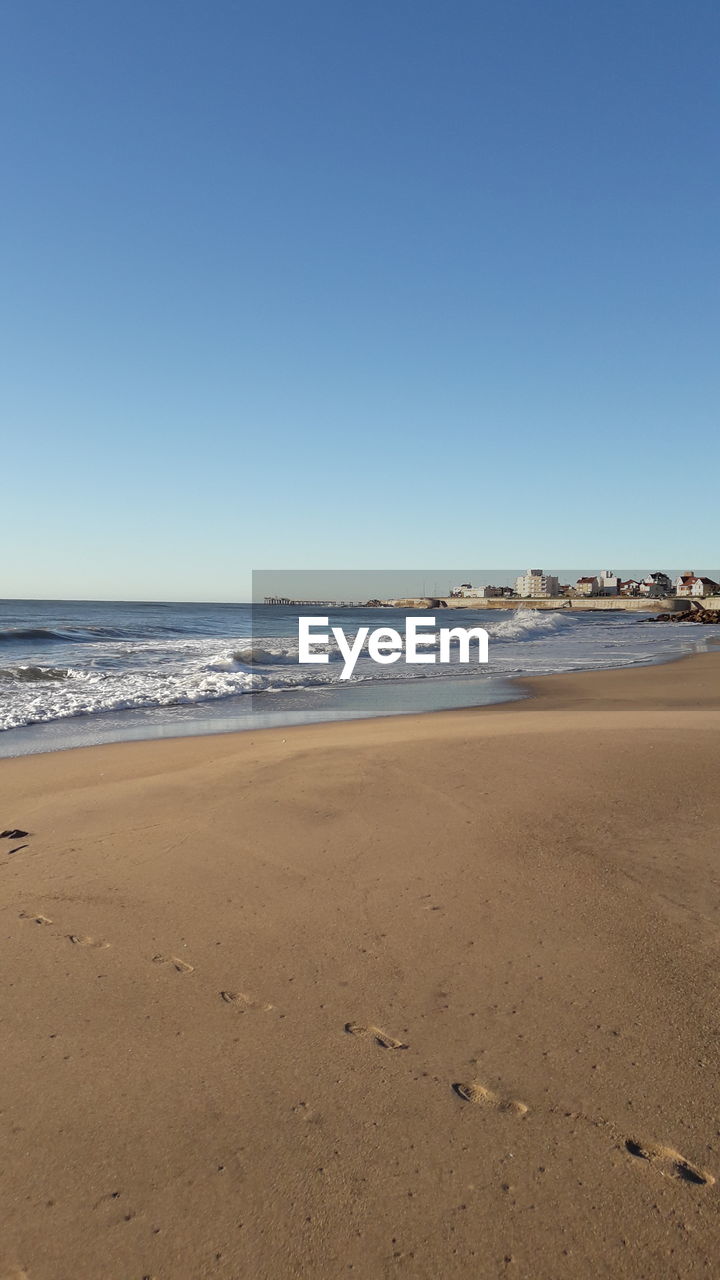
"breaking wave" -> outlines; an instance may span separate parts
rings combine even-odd
[[[534,639],[557,632],[576,622],[575,618],[559,611],[545,611],[533,609],[518,609],[498,623],[492,623],[486,627],[492,639],[519,641],[526,639]]]
[[[339,681],[344,658],[332,634],[326,642],[311,641],[315,654],[326,653],[329,662],[310,666],[298,662],[298,637],[294,621],[285,619],[286,634],[253,634],[253,616],[246,606],[216,610],[174,606],[178,616],[156,615],[160,606],[105,606],[73,615],[68,607],[23,616],[14,604],[0,632],[2,659],[0,666],[0,730],[73,718],[136,710],[150,717],[154,709],[195,706],[202,718],[201,705],[241,698],[247,711],[247,694],[287,695],[274,706],[293,705],[293,694],[308,690],[312,706],[325,706],[323,691],[333,687],[335,697],[354,685],[433,680],[507,676],[619,666],[656,660],[664,652],[689,651],[697,647],[700,628],[656,625],[649,629],[641,618],[519,608],[508,614],[487,609],[468,616],[447,613],[436,617],[435,628],[484,626],[490,637],[490,663],[479,668],[473,644],[470,661],[418,666],[402,661],[380,667],[370,659],[365,642],[349,681]],[[352,645],[366,615],[345,613],[341,616],[346,639]],[[403,636],[405,620],[390,614],[386,622]],[[434,638],[430,628],[421,633],[428,643]],[[459,657],[457,640],[452,645],[453,658]]]
[[[82,671],[68,672],[65,679],[56,683],[45,681],[17,683],[11,703],[0,708],[0,730],[4,730],[61,719],[102,713],[200,704],[257,693],[275,694],[316,686],[335,684],[336,678],[325,665],[310,673],[307,669],[296,664],[271,675],[214,666],[169,673],[142,671],[117,673]],[[372,678],[369,674],[356,674],[352,683],[362,683]]]
[[[52,682],[63,680],[69,675],[67,668],[55,668],[51,667],[45,668],[37,666],[19,666],[14,668],[0,668],[0,680],[13,680],[21,683]]]
[[[258,646],[250,646],[235,652],[232,656],[232,661],[248,666],[264,666],[280,664],[286,664],[297,659],[297,647],[282,647],[269,649]]]

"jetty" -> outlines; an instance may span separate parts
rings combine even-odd
[[[264,605],[277,605],[299,607],[335,607],[337,602],[329,600],[299,599],[293,599],[285,597],[264,596]]]

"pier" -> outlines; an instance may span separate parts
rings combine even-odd
[[[295,599],[282,597],[266,596],[264,599],[264,605],[274,605],[308,607],[335,607],[337,602],[329,600]]]

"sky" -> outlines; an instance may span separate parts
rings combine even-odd
[[[0,101],[4,187],[0,216],[0,422],[4,535],[0,557],[0,597],[248,600],[252,569],[350,569],[457,564],[699,565],[717,563],[719,264],[720,7],[710,0],[292,0],[63,0],[5,0],[0,8]]]

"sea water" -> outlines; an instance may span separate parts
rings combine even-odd
[[[363,651],[348,682],[337,680],[343,663],[337,645],[329,644],[327,665],[298,664],[298,612],[317,614],[322,610],[258,605],[116,602],[0,601],[0,755],[6,756],[96,742],[242,729],[487,704],[522,696],[513,677],[650,664],[711,647],[711,633],[693,623],[651,623],[652,613],[492,610],[439,611],[438,625],[483,626],[489,634],[489,662],[441,665],[377,664]],[[342,608],[324,611],[349,636],[361,626],[402,629],[410,610]]]

